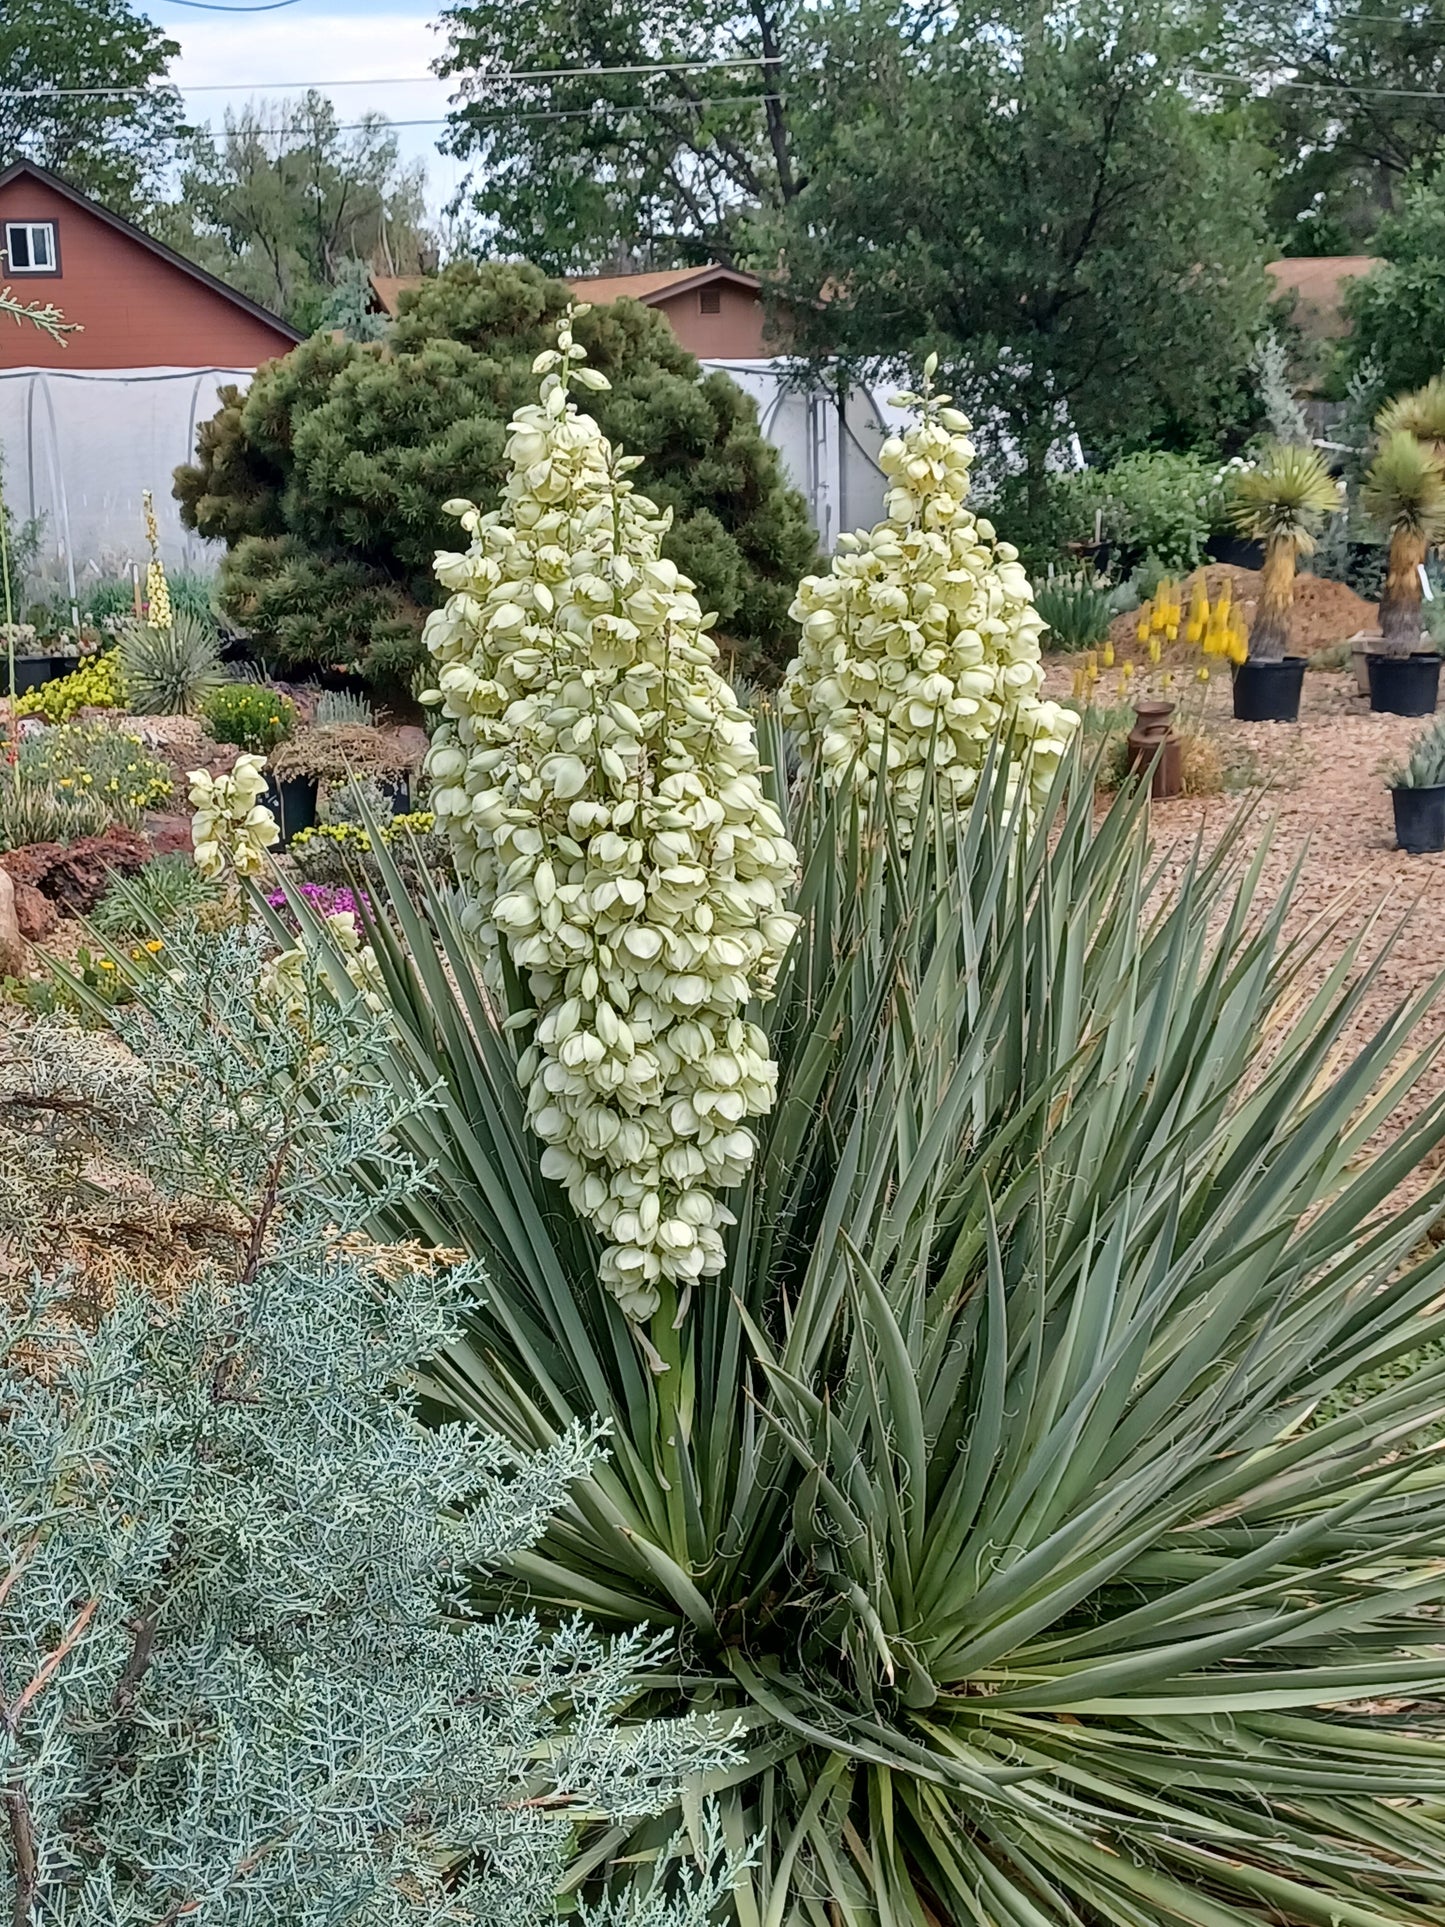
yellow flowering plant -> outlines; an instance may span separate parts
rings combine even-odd
[[[910,838],[930,769],[944,796],[957,806],[969,801],[1001,730],[1022,748],[1023,756],[1004,776],[1011,790],[1024,778],[1035,802],[1046,794],[1078,719],[1043,695],[1040,636],[1045,628],[1015,549],[966,507],[973,452],[967,418],[929,388],[937,357],[928,357],[923,393],[897,398],[918,415],[906,433],[887,440],[879,458],[890,483],[885,518],[870,530],[842,537],[828,574],[804,577],[791,613],[801,626],[799,650],[782,686],[781,709],[828,787],[873,780],[884,766],[905,842]]]
[[[126,700],[120,658],[115,650],[106,650],[82,662],[74,671],[40,685],[17,698],[14,713],[19,717],[36,717],[52,724],[67,722],[83,708],[120,709]]]
[[[772,1107],[776,1074],[763,1032],[746,1015],[750,1000],[768,995],[796,922],[784,908],[796,857],[763,787],[753,720],[717,669],[718,652],[690,582],[660,551],[670,518],[632,489],[633,459],[617,454],[571,392],[606,388],[572,333],[573,308],[535,364],[541,399],[517,410],[506,447],[511,470],[499,511],[453,502],[471,547],[437,557],[437,573],[451,595],[425,628],[443,718],[428,756],[434,812],[449,835],[488,985],[505,996],[504,957],[526,983],[532,1029],[518,1066],[531,1128],[547,1147],[540,1165],[602,1237],[601,1277],[633,1320],[648,1319],[663,1298],[722,1270],[725,1210],[717,1194],[743,1180],[755,1152],[748,1121]]]
[[[155,515],[152,492],[148,489],[143,492],[143,507],[149,556],[146,573],[146,620],[151,627],[165,631],[172,626],[173,616],[169,587],[159,552],[158,523]]]

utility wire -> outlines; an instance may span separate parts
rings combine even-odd
[[[649,75],[780,65],[776,57],[738,57],[729,59],[537,70],[501,70],[457,77],[467,86],[525,82]],[[206,83],[189,86],[172,81],[163,84],[183,94],[206,92],[255,92],[329,89],[334,87],[412,85],[426,83],[444,84],[450,77],[429,75],[410,77],[351,78],[331,81]],[[158,89],[130,87],[99,87],[67,89],[0,89],[0,99],[48,99],[102,97],[142,97]]]
[[[1268,90],[1281,88],[1348,95],[1354,97],[1370,97],[1430,100],[1445,100],[1445,90],[1404,89],[1357,86],[1347,82],[1319,82],[1291,80],[1260,74],[1233,74],[1186,67],[1178,71],[1187,78],[1244,85]]]

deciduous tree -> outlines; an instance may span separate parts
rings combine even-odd
[[[127,216],[146,211],[153,202],[181,119],[180,98],[164,78],[180,47],[127,0],[5,0],[0,10],[0,167],[25,157],[58,172],[75,186]]]

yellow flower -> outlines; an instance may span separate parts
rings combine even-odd
[[[144,949],[152,954],[157,954],[165,948],[164,941],[157,938],[153,938],[146,941],[144,945]]]
[[[1161,658],[1161,646],[1158,638],[1151,638],[1148,648],[1150,662],[1157,665]]]
[[[1201,663],[1196,672],[1196,679],[1202,683],[1207,683],[1210,678],[1210,672],[1207,665]]]
[[[1102,660],[1104,667],[1109,668],[1114,666],[1115,658],[1115,650],[1112,641],[1104,643],[1101,653]]]
[[[117,967],[111,959],[100,959],[98,962],[98,968],[105,970],[113,970]]]

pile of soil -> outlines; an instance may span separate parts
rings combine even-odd
[[[1369,631],[1377,628],[1377,605],[1360,597],[1345,584],[1301,573],[1296,578],[1291,626],[1291,648],[1306,654],[1338,644],[1362,630]],[[1250,617],[1260,592],[1260,572],[1222,563],[1207,565],[1203,572],[1207,592],[1212,602],[1228,580],[1233,601]],[[1131,612],[1114,619],[1109,633],[1117,651],[1137,655],[1135,637],[1137,613]],[[1193,576],[1183,586],[1186,606]]]

